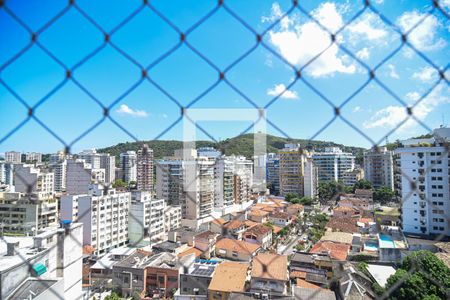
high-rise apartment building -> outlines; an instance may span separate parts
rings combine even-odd
[[[165,237],[165,200],[163,199],[152,198],[151,192],[147,191],[131,191],[131,203],[128,222],[128,231],[129,243],[135,246],[142,246],[149,245],[149,243],[160,241]]]
[[[32,152],[27,152],[29,153],[25,153],[25,162],[30,163],[41,163],[42,161],[42,153]]]
[[[105,183],[105,169],[93,169],[90,164],[81,159],[73,160],[75,159],[68,159],[66,169],[66,192],[73,195],[80,194],[87,194],[89,191],[89,186],[94,183]]]
[[[67,172],[67,160],[63,159],[63,160],[50,164],[49,165],[50,170],[54,173],[54,188],[56,192],[65,192],[66,190],[66,186],[67,178],[66,180]]]
[[[13,151],[7,151],[9,152],[5,152],[5,162],[13,163],[16,164],[20,164],[22,161],[22,154],[21,152]]]
[[[94,148],[89,150],[85,150],[77,155],[87,163],[90,164],[92,169],[105,169],[105,178],[104,182],[107,184],[112,184],[115,180],[115,157],[107,153],[98,153]]]
[[[142,148],[137,151],[137,190],[153,191],[154,187],[153,174],[154,170],[153,165],[153,150],[149,148],[147,144],[144,144]]]
[[[131,181],[136,182],[137,178],[137,159],[136,152],[134,151],[128,151],[120,154],[120,165],[122,176],[122,180],[128,183],[133,182]]]
[[[215,187],[214,206],[217,208],[221,208],[233,205],[235,201],[234,200],[234,183],[235,167],[235,163],[233,157],[227,156],[222,156],[216,160],[214,169],[215,175]]]
[[[33,235],[39,230],[41,230],[47,227],[54,227],[58,225],[58,205],[57,200],[44,194],[38,192],[27,194],[16,192],[0,192],[0,221],[2,233],[17,234],[28,234]]]
[[[355,156],[351,153],[343,152],[340,148],[336,147],[326,147],[324,152],[315,152],[312,156],[313,160],[317,167],[318,171],[318,178],[319,182],[339,181],[343,179],[343,173],[355,168]]]
[[[314,198],[317,196],[318,181],[318,175],[317,168],[311,157],[307,157],[305,161],[304,162],[304,191],[303,196],[307,197]]]
[[[157,197],[167,199],[169,205],[180,205],[182,209],[182,215],[184,219],[195,220],[206,218],[212,213],[214,206],[215,185],[214,180],[215,175],[214,170],[215,161],[207,157],[197,157],[195,149],[190,151],[176,151],[175,156],[158,161],[156,169],[156,191]]]
[[[82,222],[84,227],[83,234],[83,245],[91,245],[95,250],[95,254],[99,255],[105,253],[109,250],[116,247],[125,245],[128,240],[128,229],[129,209],[132,195],[128,192],[118,192],[113,189],[103,190],[101,186],[98,186],[97,189],[91,189],[90,194],[81,196],[77,198],[78,212],[78,222]]]
[[[372,183],[374,188],[387,187],[393,190],[394,188],[393,163],[393,152],[386,149],[386,147],[378,147],[364,153],[364,178]]]
[[[401,142],[402,146],[395,150],[395,187],[402,204],[402,228],[405,233],[424,235],[439,235],[450,236],[450,215],[449,174],[450,156],[447,146],[450,141],[450,128],[440,128],[433,131],[433,137],[424,139],[414,139],[406,140]]]
[[[267,184],[270,189],[271,193],[274,195],[279,195],[280,191],[280,183],[279,162],[280,162],[279,155],[275,153],[270,153],[267,155],[266,170]]]
[[[1,161],[0,164],[0,184],[13,185],[14,175],[13,171],[14,169],[14,164]]]
[[[294,193],[303,196],[304,194],[304,177],[305,173],[304,170],[305,164],[307,157],[306,153],[302,150],[298,144],[286,144],[284,149],[279,151],[279,173],[280,195],[285,196],[289,193]]]
[[[14,177],[15,191],[22,193],[37,193],[43,197],[52,198],[54,191],[54,174],[46,170],[37,168],[31,165],[17,164],[14,168]]]
[[[247,159],[243,156],[235,156],[237,157],[232,157],[234,161],[234,184],[233,189],[234,199],[234,203],[239,204],[249,201],[252,193],[253,181],[253,162]]]

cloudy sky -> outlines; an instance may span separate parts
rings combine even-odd
[[[364,1],[300,1],[301,9],[292,7],[292,1],[225,1],[226,6],[217,8],[217,1],[151,1],[155,10],[141,6],[142,1],[76,1],[77,5],[64,10],[67,1],[57,2],[48,0],[39,2],[7,1],[7,10],[0,10],[0,153],[9,150],[52,152],[63,148],[63,143],[73,144],[73,151],[140,139],[183,139],[183,120],[180,116],[181,108],[236,109],[261,107],[266,109],[267,132],[274,135],[335,141],[343,144],[369,147],[372,142],[384,141],[387,134],[390,141],[427,133],[427,129],[408,117],[405,105],[413,107],[413,114],[430,129],[450,123],[449,57],[450,22],[442,11],[433,8],[431,1],[372,0],[373,10],[364,7]],[[250,126],[252,121],[223,121],[198,121],[199,125],[215,139],[223,139],[237,135]],[[414,48],[403,46],[399,31],[408,33],[408,40]],[[110,106],[110,114],[114,121],[103,119],[103,106]],[[450,0],[440,1],[441,9],[449,15]],[[61,11],[65,12],[50,26],[44,25]],[[344,120],[334,117],[334,107],[339,107]],[[28,106],[32,108],[38,121],[28,118]],[[367,68],[375,69],[375,80],[370,81]],[[32,32],[36,32],[37,42],[29,47]],[[103,32],[111,33],[111,44],[105,42]],[[78,141],[79,136],[94,125],[98,126]],[[199,129],[196,137],[202,140],[209,137]],[[179,32],[184,32],[186,43],[180,43]],[[66,68],[71,69],[72,79],[66,80]],[[142,69],[147,69],[148,79],[142,79]],[[440,68],[447,79],[442,79],[435,67]],[[257,43],[256,34],[261,34],[263,43]],[[205,16],[209,16],[202,24],[194,26]],[[331,43],[330,32],[335,35],[335,44]],[[225,80],[219,80],[219,72],[224,72]],[[300,70],[301,79],[297,79],[295,70]],[[13,135],[8,133],[23,124]],[[23,50],[19,58],[14,55]],[[246,22],[239,22],[233,15]],[[124,20],[124,26],[116,28]]]

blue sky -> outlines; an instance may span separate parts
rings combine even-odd
[[[336,46],[332,46],[317,59],[302,70],[302,76],[309,85],[299,81],[290,86],[296,75],[285,61],[299,68],[329,45],[329,35],[296,8],[275,26],[270,26],[290,9],[291,1],[226,1],[226,5],[255,30],[250,31],[232,17],[226,9],[220,8],[206,21],[186,35],[187,42],[222,71],[245,52],[255,47],[254,51],[225,72],[226,79],[259,107],[263,107],[275,97],[284,92],[266,111],[267,118],[278,127],[268,126],[268,133],[283,136],[329,140],[349,145],[369,147],[370,142],[338,118],[319,134],[320,129],[335,116],[333,107],[314,92],[310,86],[321,92],[333,105],[338,106],[366,82],[369,77],[364,67]],[[182,121],[161,136],[163,131],[180,117],[180,105],[185,107],[217,81],[219,73],[184,43],[147,73],[153,82],[171,95],[172,100],[148,80],[141,80],[141,68],[128,60],[109,44],[105,44],[102,32],[87,20],[75,7],[71,7],[51,26],[38,33],[37,40],[66,66],[72,68],[97,48],[103,46],[94,56],[73,70],[73,78],[106,107],[114,103],[110,116],[139,139],[182,139]],[[0,131],[0,141],[14,128],[27,118],[28,109],[7,88],[12,90],[30,106],[34,106],[54,88],[62,83],[62,87],[35,109],[35,116],[69,144],[89,128],[102,119],[103,108],[71,80],[64,81],[66,71],[36,44],[0,72]],[[145,6],[127,23],[112,34],[111,39],[114,45],[134,59],[137,64],[146,67],[179,43],[179,35],[152,10]],[[340,110],[342,115],[376,143],[405,118],[407,113],[400,102],[372,81]],[[375,67],[401,44],[400,36],[368,9],[336,36],[336,41],[370,67]],[[387,86],[405,103],[411,105],[439,81],[438,73],[423,59],[406,46],[384,63],[376,72],[376,77]],[[446,74],[448,79],[450,21],[440,12],[436,10],[409,34],[409,41]],[[26,124],[0,144],[0,153],[8,150],[54,152],[63,148],[62,144],[31,118]],[[301,1],[301,6],[331,32],[335,32],[363,8],[363,1],[311,1]],[[150,1],[155,9],[172,22],[180,31],[185,32],[216,6],[217,1],[161,1]],[[105,31],[109,32],[141,6],[142,1],[87,1],[76,1],[77,5]],[[373,6],[400,29],[409,30],[432,9],[431,1],[372,0]],[[450,122],[450,94],[447,82],[441,81],[412,112],[431,129]],[[7,7],[34,32],[66,7],[67,1],[6,1]],[[0,68],[30,42],[30,33],[7,13],[0,8]],[[98,148],[133,139],[107,118],[94,130],[73,145],[73,153],[87,148]],[[191,108],[253,108],[249,102],[224,82],[220,82],[210,92],[193,104]],[[234,136],[249,126],[251,122],[199,122],[216,140]],[[427,129],[410,120],[389,137],[390,141],[425,133]],[[255,33],[264,33],[263,40],[277,55],[256,44]],[[441,1],[442,8],[449,14],[450,1]],[[122,99],[115,103],[132,86],[136,87]],[[198,139],[208,138],[199,131]]]

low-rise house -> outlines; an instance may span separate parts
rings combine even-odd
[[[217,299],[224,300],[229,299],[230,293],[241,293],[246,292],[246,286],[249,279],[249,264],[247,263],[230,262],[226,261],[221,263],[216,269],[215,271],[208,289],[209,299],[212,300]]]
[[[262,248],[267,249],[272,245],[272,230],[273,229],[268,226],[262,224],[258,224],[250,228],[245,231],[243,240],[250,243],[257,244],[261,245]]]
[[[344,206],[339,206],[333,209],[333,216],[336,217],[340,218],[351,217],[359,217],[360,215],[360,211],[352,207]]]
[[[358,232],[357,220],[356,218],[346,217],[342,217],[332,216],[329,220],[325,227],[327,230],[335,232],[339,232],[356,233]]]
[[[153,298],[161,298],[165,299],[173,296],[173,291],[177,290],[179,285],[178,277],[183,273],[185,268],[187,268],[195,261],[195,255],[193,254],[186,255],[181,258],[169,253],[160,253],[154,255],[150,258],[146,268],[146,296]]]
[[[290,215],[288,213],[282,212],[274,212],[269,215],[269,221],[275,225],[277,226],[284,227],[285,227],[291,224],[292,223],[292,219]]]
[[[295,215],[295,216],[302,215],[304,212],[304,206],[300,204],[292,204],[286,208],[286,212],[290,215],[292,216]]]
[[[224,225],[224,236],[232,238],[239,240],[242,240],[242,236],[244,232],[246,229],[245,223],[243,221],[237,220],[231,220],[231,221]]]
[[[264,211],[257,209],[252,209],[248,214],[248,219],[255,222],[261,223],[265,223],[269,220],[268,219],[269,212]]]
[[[187,244],[183,244],[179,242],[166,241],[153,245],[152,248],[153,252],[157,253],[164,252],[172,253],[176,255],[180,253],[185,251],[190,248]]]
[[[333,262],[331,258],[328,254],[322,253],[315,253],[297,252],[291,257],[289,269],[290,269],[290,278],[296,280],[300,279],[318,286],[322,286],[327,285],[329,279],[331,279],[333,275]]]
[[[220,235],[220,234],[212,232],[213,231],[205,231],[205,232],[198,234],[194,237],[194,242],[195,248],[196,248],[202,251],[202,257],[206,259],[210,259],[212,254],[214,252],[217,239]]]
[[[176,300],[190,300],[194,299],[196,300],[207,299],[208,289],[215,271],[220,262],[213,261],[198,261],[190,265],[186,273],[180,275],[180,282],[178,291],[175,293],[174,298]]]
[[[332,300],[336,300],[336,296],[334,292],[328,289],[319,288],[312,286],[310,284],[307,286],[302,285],[298,286],[294,286],[294,294],[293,299],[309,299]]]
[[[353,234],[344,232],[332,232],[328,231],[321,237],[320,241],[326,241],[331,242],[340,243],[348,245],[352,245],[353,238]]]
[[[136,250],[131,248],[125,247],[115,248],[110,250],[106,255],[102,257],[98,260],[91,266],[89,271],[90,273],[91,282],[94,282],[98,280],[108,279],[112,279],[113,275],[113,266],[135,252]]]
[[[252,264],[250,291],[256,293],[268,293],[269,291],[273,295],[287,295],[289,290],[289,285],[288,262],[287,256],[267,253],[260,253],[253,259]]]
[[[349,253],[351,246],[347,244],[338,243],[326,241],[319,241],[318,243],[314,244],[312,248],[310,249],[310,253],[324,254],[328,254],[332,259],[339,261],[343,261],[347,260],[347,257]]]
[[[211,231],[219,234],[222,235],[224,234],[224,225],[228,222],[221,218],[216,218],[210,222],[210,229]]]
[[[152,253],[140,250],[137,251],[123,260],[113,265],[113,286],[117,288],[120,292],[123,297],[132,297],[136,295],[144,296],[146,292],[146,267],[148,263]]]
[[[233,260],[244,261],[251,261],[253,257],[254,257],[262,247],[258,244],[250,243],[245,241],[235,240],[227,238],[223,238],[216,243],[215,252],[216,256],[219,257]]]
[[[249,220],[245,220],[244,223],[247,229],[259,224],[262,224],[260,223]]]
[[[190,254],[194,254],[195,258],[197,258],[197,259],[201,257],[203,253],[202,251],[194,247],[192,247],[182,252],[177,255],[180,258],[186,256]]]
[[[337,277],[339,278],[339,293],[342,299],[365,299],[363,300],[376,299],[376,294],[372,291],[372,280],[363,273],[355,268],[352,264],[346,263],[343,267],[343,269]]]

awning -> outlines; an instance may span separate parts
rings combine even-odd
[[[47,271],[47,268],[41,263],[37,263],[32,266],[32,267],[34,271],[37,276],[41,276],[43,274]]]

